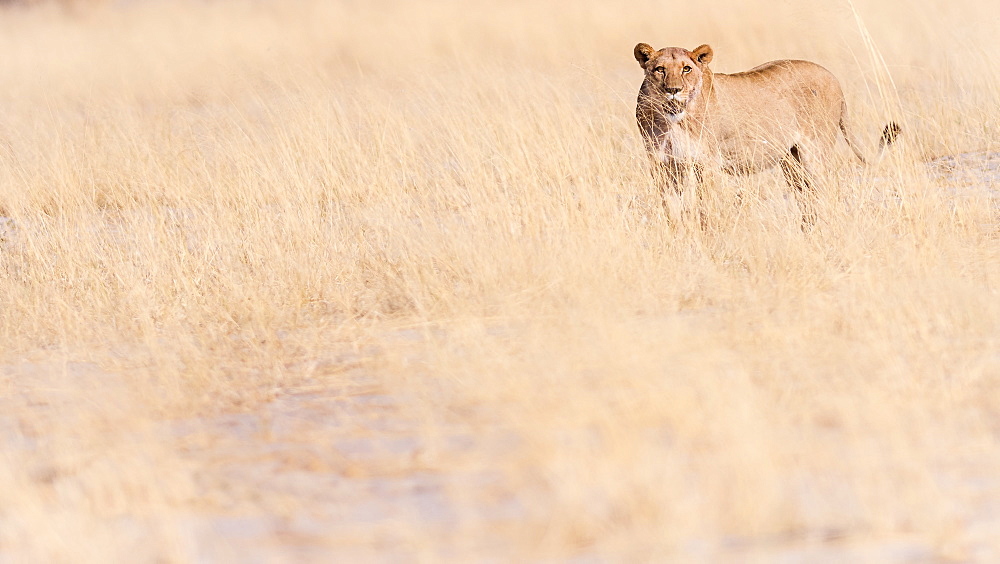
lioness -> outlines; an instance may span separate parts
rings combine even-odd
[[[809,188],[811,174],[821,167],[832,153],[838,137],[841,133],[861,163],[867,162],[849,131],[845,99],[838,81],[832,73],[815,63],[799,60],[779,60],[766,63],[747,71],[734,74],[714,74],[708,66],[714,56],[710,45],[702,45],[691,51],[677,47],[655,50],[645,42],[634,47],[634,56],[646,73],[638,95],[636,117],[658,183],[665,196],[668,186],[679,193],[688,170],[693,171],[700,184],[704,166],[712,166],[734,175],[753,173],[780,165],[786,180],[794,189],[803,210],[803,224],[812,224],[814,215],[804,193]],[[879,153],[895,140],[901,129],[890,122],[883,130]]]

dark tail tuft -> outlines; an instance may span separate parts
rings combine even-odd
[[[895,142],[901,133],[902,130],[899,125],[894,122],[890,122],[884,127],[880,141],[880,147],[883,148],[888,146]]]

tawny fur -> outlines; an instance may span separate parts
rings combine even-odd
[[[732,74],[714,74],[708,66],[713,57],[713,49],[705,44],[691,51],[676,47],[657,50],[641,42],[634,48],[634,56],[646,73],[638,95],[636,117],[653,170],[663,190],[679,190],[689,170],[694,171],[700,182],[702,169],[709,166],[735,175],[752,173],[780,165],[788,183],[800,197],[805,223],[811,223],[813,219],[808,200],[801,197],[809,188],[812,175],[826,165],[835,148],[838,137],[842,136],[860,161],[867,162],[848,128],[847,108],[841,87],[835,76],[820,65],[803,60],[782,60],[765,63],[748,71]],[[899,133],[899,127],[890,123],[883,130],[879,152],[892,142]]]

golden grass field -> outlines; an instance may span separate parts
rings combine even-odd
[[[842,1],[722,0],[693,8],[669,2],[551,1],[146,1],[13,5],[0,10],[0,560],[45,562],[336,561],[1000,562],[1000,236],[1000,48],[996,7],[980,0]],[[716,72],[734,72],[776,58],[807,58],[830,68],[844,84],[855,132],[870,153],[885,121],[901,122],[905,138],[886,160],[866,169],[849,162],[817,183],[818,223],[804,234],[797,206],[778,173],[713,180],[704,228],[667,219],[650,177],[632,112],[642,73],[631,53],[640,40],[659,47],[713,44]]]

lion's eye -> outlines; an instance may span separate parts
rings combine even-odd
[[[692,67],[688,66],[684,66],[682,70],[682,72],[686,74],[692,71]]]
[[[654,70],[655,73],[661,74],[665,73],[665,68],[663,67],[656,67]]]

